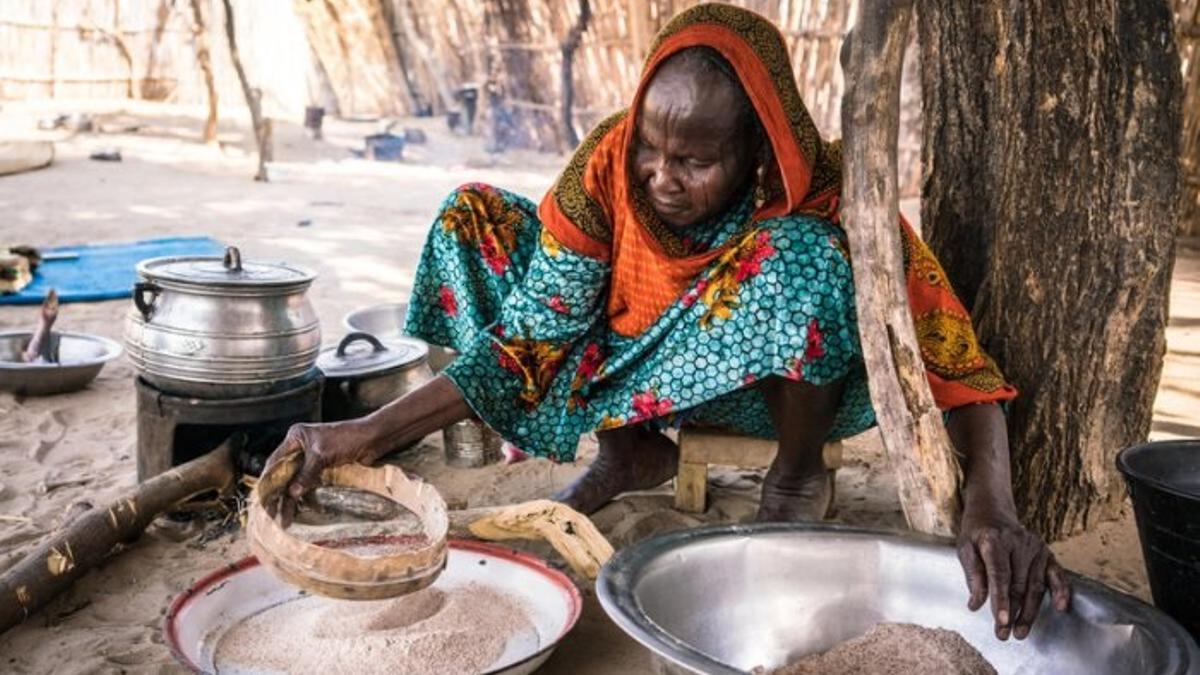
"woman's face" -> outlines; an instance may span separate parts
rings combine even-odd
[[[685,228],[717,216],[747,189],[755,168],[754,159],[757,149],[752,124],[741,111],[741,92],[718,71],[700,72],[668,62],[653,77],[645,93],[638,118],[632,157],[633,177],[643,189],[652,206],[662,220],[675,228]]]

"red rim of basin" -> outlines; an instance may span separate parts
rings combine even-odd
[[[562,572],[551,567],[544,561],[536,556],[488,543],[455,539],[451,539],[447,542],[450,549],[486,555],[513,562],[535,571],[566,592],[570,600],[567,620],[561,633],[544,648],[522,660],[505,666],[505,670],[521,665],[539,657],[556,646],[576,626],[582,611],[582,595],[570,578]],[[261,565],[255,556],[249,556],[237,562],[225,566],[201,578],[173,599],[163,622],[163,632],[166,643],[173,657],[181,664],[197,674],[206,672],[187,657],[180,646],[175,618],[194,598],[203,597],[217,588],[228,578],[243,571]],[[375,537],[380,543],[387,542],[388,536]]]

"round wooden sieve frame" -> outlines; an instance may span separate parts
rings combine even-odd
[[[351,487],[368,491],[395,501],[416,514],[429,541],[427,545],[390,555],[366,557],[305,541],[289,534],[278,520],[267,513],[264,504],[286,486],[299,467],[303,457],[296,453],[279,462],[260,478],[250,502],[247,530],[250,548],[254,555],[285,582],[322,596],[351,600],[368,600],[389,598],[414,592],[432,584],[446,565],[449,521],[445,502],[433,486],[407,477],[401,469],[391,465],[369,467],[359,464],[346,464],[327,469],[321,474],[324,485]]]

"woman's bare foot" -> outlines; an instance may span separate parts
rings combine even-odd
[[[622,493],[653,488],[673,478],[677,473],[679,454],[676,444],[659,432],[639,426],[630,426],[598,433],[599,449],[596,459],[582,476],[553,498],[584,514],[594,513]]]
[[[805,476],[783,476],[781,472],[771,470],[764,481],[758,513],[755,519],[759,522],[821,522],[831,511],[833,500],[833,471],[823,471]]]

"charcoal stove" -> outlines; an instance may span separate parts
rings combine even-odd
[[[234,398],[200,398],[174,394],[161,390],[140,377],[136,379],[138,424],[137,433],[137,469],[140,482],[206,453],[236,433],[245,433],[245,440],[235,458],[240,470],[256,475],[261,471],[264,461],[283,439],[289,427],[296,423],[320,421],[323,378],[315,367],[303,380],[286,390],[265,395]]]

